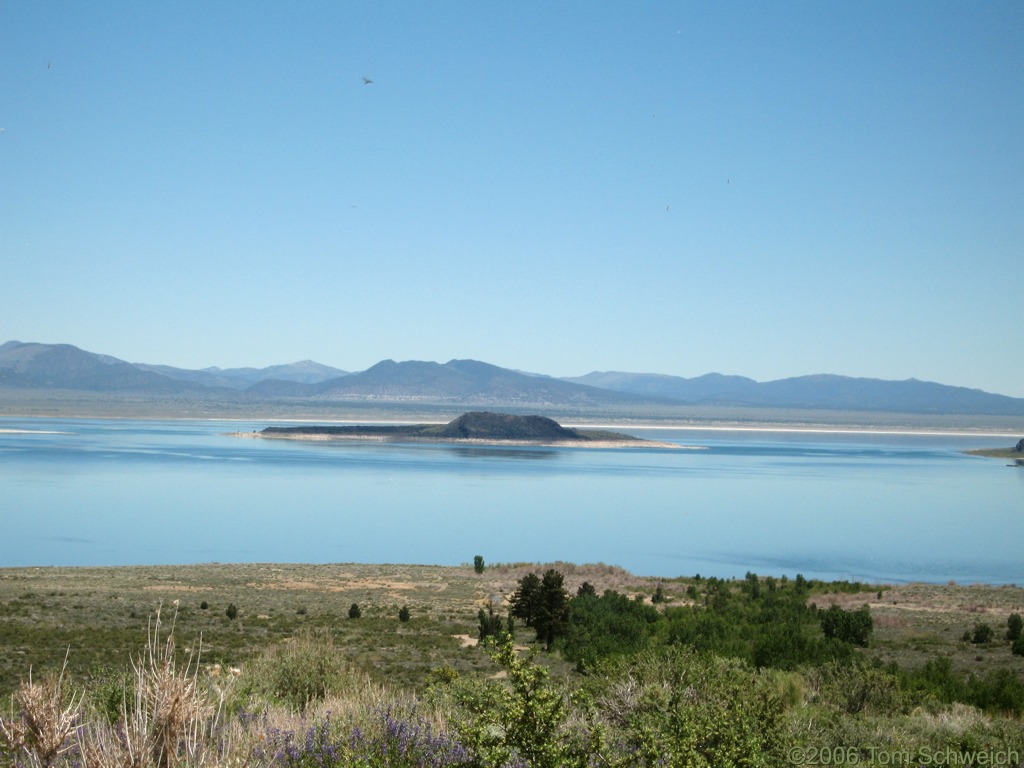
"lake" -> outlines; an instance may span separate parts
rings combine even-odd
[[[1000,460],[964,456],[963,449],[1013,445],[1017,439],[975,436],[652,429],[623,430],[642,437],[693,446],[701,450],[469,447],[427,444],[355,444],[231,438],[223,433],[263,429],[267,422],[2,418],[0,422],[0,566],[61,566],[238,562],[361,562],[457,565],[482,554],[486,562],[605,562],[644,576],[742,576],[747,573],[888,582],[1024,583],[1024,470]]]

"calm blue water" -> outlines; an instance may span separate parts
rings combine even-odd
[[[741,576],[749,570],[764,574],[883,581],[1024,583],[1024,468],[1010,468],[1005,461],[962,456],[966,448],[1013,444],[1009,438],[647,430],[632,430],[639,436],[703,446],[705,450],[468,448],[438,445],[336,444],[228,438],[223,432],[260,429],[267,424],[253,422],[20,419],[0,419],[0,430],[35,430],[29,434],[0,433],[0,566],[167,564],[207,562],[374,562],[460,564],[481,553],[487,562],[530,561],[606,562],[640,574]]]

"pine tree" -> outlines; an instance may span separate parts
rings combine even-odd
[[[562,574],[553,569],[548,569],[541,581],[539,605],[539,610],[534,619],[534,624],[537,634],[537,640],[544,643],[546,650],[550,651],[556,638],[563,633],[567,622],[569,609],[568,594],[564,587],[564,579]]]
[[[530,573],[519,580],[518,585],[510,601],[510,615],[523,620],[527,627],[534,627],[534,619],[538,612],[540,596],[541,580],[536,574]]]

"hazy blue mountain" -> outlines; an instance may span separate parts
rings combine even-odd
[[[821,374],[760,383],[745,377],[713,373],[689,379],[658,374],[596,372],[570,379],[518,372],[475,360],[452,360],[446,363],[385,360],[364,371],[351,374],[310,361],[263,368],[185,370],[153,364],[132,364],[109,356],[87,352],[68,344],[52,345],[12,341],[0,345],[0,392],[5,388],[112,392],[143,396],[187,395],[189,402],[202,402],[204,398],[251,403],[266,400],[324,401],[335,400],[376,403],[413,403],[493,407],[586,409],[590,408],[689,405],[894,412],[898,413],[1024,416],[1024,400],[971,389],[915,380],[892,381]]]

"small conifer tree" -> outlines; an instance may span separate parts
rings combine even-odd
[[[1019,613],[1013,613],[1008,617],[1006,639],[1012,642],[1015,641],[1022,636],[1022,629],[1024,629],[1024,620]]]

